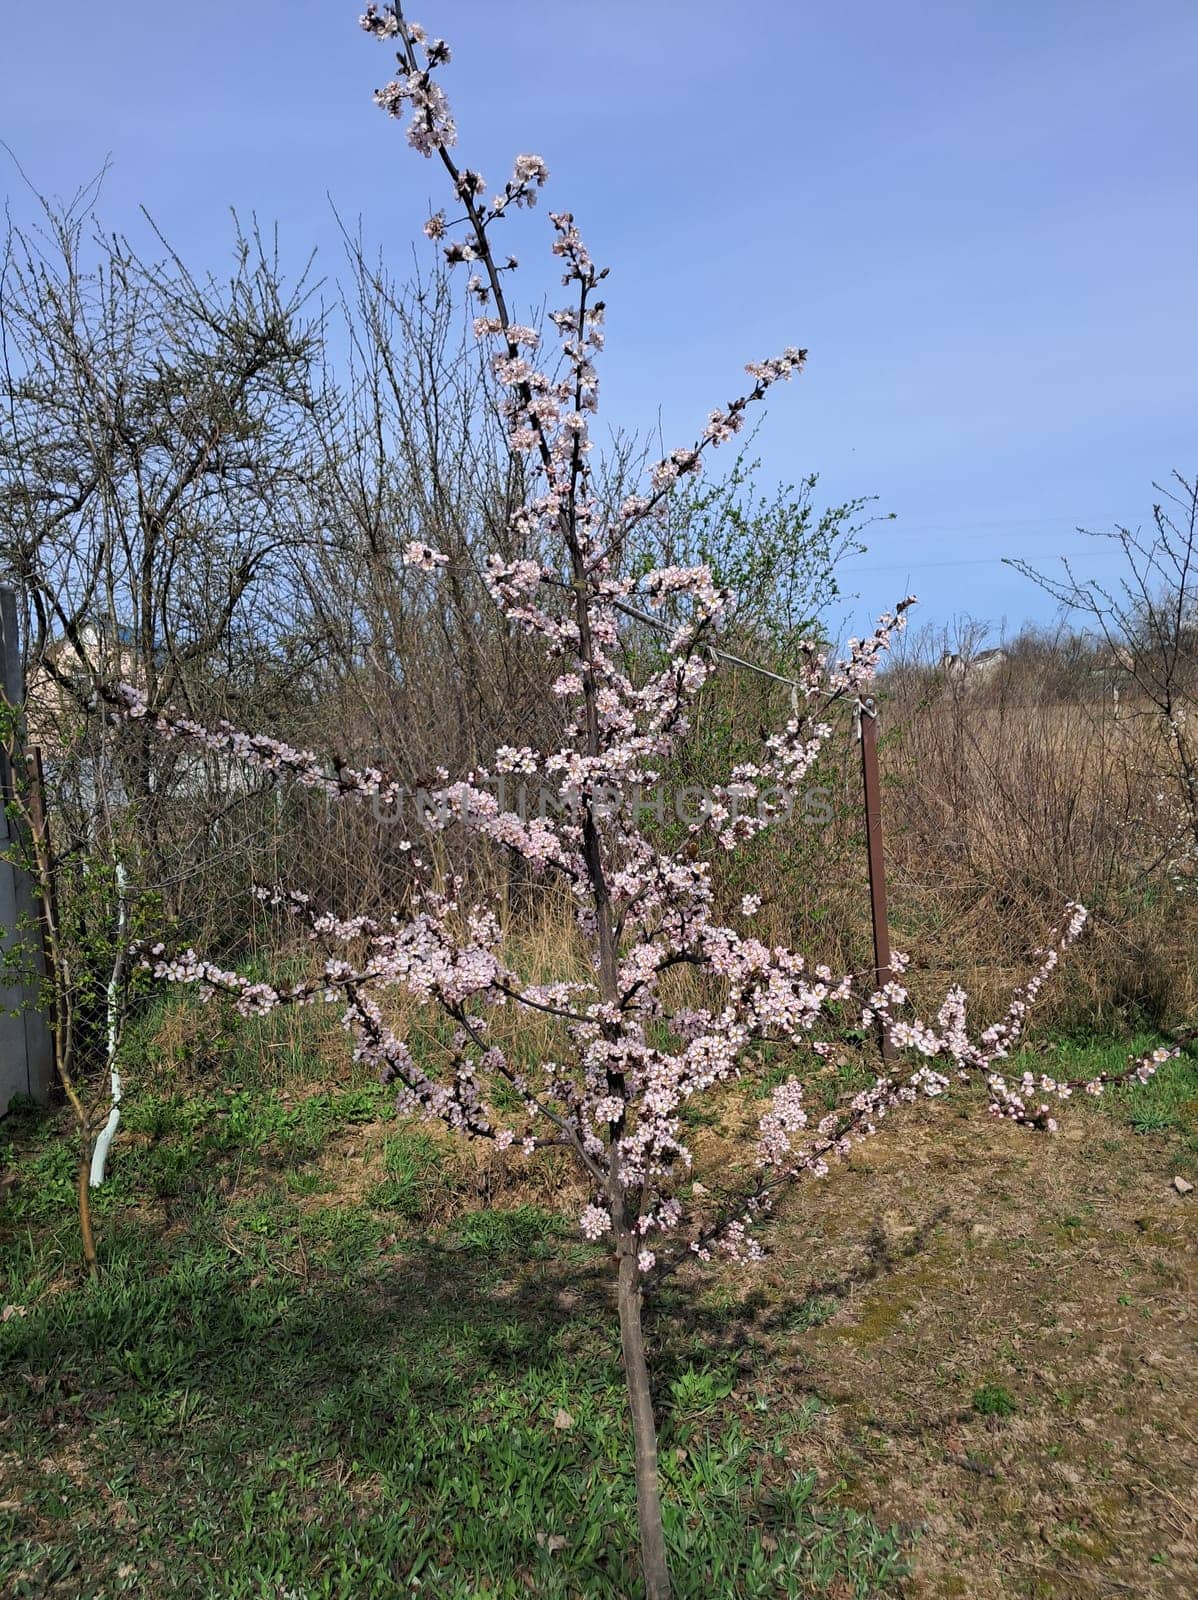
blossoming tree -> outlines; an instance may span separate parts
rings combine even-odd
[[[491,767],[442,782],[423,809],[426,827],[466,829],[565,885],[590,962],[586,977],[530,985],[505,960],[497,916],[429,869],[414,844],[412,901],[388,921],[339,916],[282,887],[261,892],[302,920],[325,954],[317,976],[285,990],[245,979],[189,952],[173,957],[159,944],[147,957],[159,976],[230,996],[246,1015],[289,1004],[339,1003],[361,1059],[398,1087],[398,1108],[527,1158],[548,1146],[571,1151],[592,1193],[577,1222],[586,1237],[609,1245],[632,1424],[642,1564],[648,1600],[670,1595],[642,1305],[647,1287],[686,1260],[758,1258],[756,1228],[786,1185],[823,1176],[892,1111],[975,1077],[988,1085],[994,1114],[1052,1132],[1051,1104],[1082,1085],[1003,1072],[1037,992],[1086,919],[1081,906],[1069,906],[1061,931],[1004,1017],[975,1037],[967,1023],[965,994],[954,988],[932,1023],[911,1014],[900,959],[880,990],[753,936],[757,896],[744,899],[733,927],[716,916],[711,861],[786,815],[829,734],[830,707],[862,696],[911,601],[905,600],[839,662],[808,652],[791,720],[711,794],[675,850],[641,827],[640,793],[655,786],[674,747],[688,735],[688,710],[718,662],[719,627],[734,605],[705,568],[666,567],[631,580],[621,561],[632,528],[665,512],[672,486],[741,429],[748,408],[805,364],[799,348],[748,366],[747,391],[710,415],[699,436],[657,462],[642,490],[608,509],[592,480],[590,425],[597,406],[596,359],[604,344],[602,280],[568,211],[549,215],[569,304],[548,314],[560,348],[546,360],[538,331],[513,319],[506,286],[516,263],[496,250],[508,214],[534,205],[548,173],[539,155],[518,155],[509,179],[488,200],[482,176],[455,159],[456,130],[439,76],[451,53],[394,5],[368,8],[361,26],[397,53],[397,74],[375,97],[392,117],[408,117],[408,143],[444,168],[452,201],[424,225],[450,261],[469,265],[477,338],[487,343],[503,394],[511,449],[526,456],[538,479],[512,534],[525,559],[492,558],[486,581],[505,625],[534,635],[561,667],[555,685],[567,722],[559,749],[500,748]],[[761,1116],[749,1183],[697,1211],[684,1115],[694,1098],[755,1072],[768,1043],[794,1046],[794,1069]],[[335,768],[269,737],[155,714],[161,736],[194,743],[340,800],[394,803],[399,790],[384,771]],[[839,1027],[879,1021],[909,1065],[809,1125],[801,1063],[817,1062]],[[497,1014],[514,1010],[554,1019],[561,1056],[520,1069],[497,1040]],[[387,1019],[387,993],[397,990],[450,1019],[444,1052],[415,1054]],[[622,628],[657,618],[667,634],[656,669],[634,682],[622,662]],[[555,794],[554,815],[529,818],[501,805],[495,778],[536,774]],[[415,542],[405,558],[434,577],[449,558]],[[146,717],[145,701],[127,686],[118,699],[125,716]],[[684,1004],[675,968],[704,975]],[[1128,1067],[1144,1078],[1164,1052]]]

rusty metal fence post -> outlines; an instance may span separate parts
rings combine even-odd
[[[877,708],[874,699],[868,698],[857,702],[857,729],[861,750],[866,826],[868,878],[870,893],[876,986],[882,987],[891,978],[891,962],[881,810],[881,798],[877,746]],[[884,1062],[889,1065],[897,1056],[886,1029],[879,1027],[880,1047]]]

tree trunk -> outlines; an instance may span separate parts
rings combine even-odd
[[[637,1257],[637,1240],[630,1234],[620,1239],[618,1266],[618,1299],[622,1350],[634,1435],[638,1522],[642,1566],[645,1582],[646,1600],[670,1600],[671,1588],[663,1530],[657,1452],[657,1439],[642,1325],[642,1298]]]
[[[80,1133],[81,1147],[77,1171],[77,1198],[80,1233],[86,1270],[90,1276],[98,1276],[99,1266],[92,1224],[89,1185],[91,1158],[91,1142],[85,1128]]]

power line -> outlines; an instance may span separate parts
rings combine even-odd
[[[1005,556],[958,558],[931,561],[915,560],[906,563],[874,564],[863,566],[851,566],[851,559],[845,563],[845,572],[853,576],[874,572],[902,572],[916,574],[922,571],[943,568],[990,564],[1004,564],[1013,558]],[[1057,552],[1042,558],[1051,560],[1061,558],[1071,559],[1093,553],[1089,549]],[[1030,558],[1021,556],[1014,559],[1026,560]]]

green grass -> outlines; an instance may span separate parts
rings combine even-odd
[[[0,1322],[0,1594],[101,1600],[124,1594],[196,1600],[365,1600],[402,1595],[625,1600],[638,1595],[630,1437],[603,1259],[555,1212],[527,1202],[487,1210],[423,1128],[390,1123],[390,1097],[372,1085],[290,1094],[249,1066],[192,1094],[129,1092],[110,1180],[95,1198],[104,1277],[81,1282],[73,1210],[74,1156],[61,1121],[27,1108],[0,1122],[0,1166],[19,1180],[0,1206],[0,1305],[19,1308]],[[793,1304],[770,1303],[776,1345],[739,1342],[735,1298],[715,1279],[696,1301],[674,1283],[650,1323],[669,1539],[679,1598],[893,1595],[909,1551],[900,1533],[843,1504],[835,1481],[816,1482],[808,1438],[829,1413],[825,1400],[790,1393],[785,1339],[828,1322],[840,1300],[797,1282]],[[1170,1170],[1198,1166],[1198,1062],[1189,1054],[1149,1083],[1106,1096],[1101,1112],[1166,1143]],[[1028,1053],[1027,1065],[1058,1077],[1091,1075],[1156,1041],[1063,1043]],[[356,1199],[343,1192],[340,1152],[371,1139],[377,1156]],[[1004,1387],[985,1382],[972,1395],[978,1414],[1001,1419],[1017,1402]],[[851,1060],[824,1081],[829,1097],[848,1092],[860,1070]],[[1063,1230],[1085,1226],[1084,1195],[1060,1219]]]
[[[1107,1090],[1097,1103],[1104,1113],[1125,1123],[1140,1135],[1167,1135],[1175,1148],[1177,1170],[1181,1172],[1198,1172],[1198,1047],[1192,1044],[1183,1048],[1180,1058],[1165,1063],[1146,1084],[1133,1083]],[[1120,1071],[1131,1056],[1145,1054],[1162,1043],[1159,1036],[1145,1033],[1128,1040],[1062,1040],[1017,1058],[1017,1064],[1064,1080]],[[1063,1111],[1065,1119],[1071,1114],[1068,1104]]]
[[[431,1212],[445,1197],[449,1187],[440,1150],[430,1138],[420,1132],[408,1132],[386,1140],[383,1163],[386,1176],[369,1197],[376,1207],[392,1210],[405,1220],[415,1222]]]
[[[396,1126],[385,1139],[381,1184],[358,1205],[325,1198],[304,1165],[330,1140],[383,1113],[385,1099],[371,1088],[292,1101],[276,1093],[130,1097],[111,1180],[96,1198],[104,1277],[83,1283],[75,1272],[71,1150],[50,1118],[26,1111],[0,1124],[0,1160],[20,1178],[2,1216],[3,1302],[25,1308],[0,1324],[0,1594],[98,1599],[122,1594],[248,1600],[372,1600],[385,1595],[630,1598],[639,1594],[630,1441],[612,1317],[597,1255],[557,1215],[532,1205],[460,1212],[438,1227],[426,1222],[449,1188],[438,1148],[421,1130]],[[795,1463],[812,1414],[751,1410],[750,1375],[702,1331],[664,1313],[653,1326],[668,1534],[679,1596],[890,1595],[904,1563],[897,1533],[842,1505]]]
[[[1013,1395],[1003,1386],[988,1382],[975,1390],[972,1397],[973,1409],[980,1415],[1004,1418],[1014,1415],[1018,1409],[1018,1405]]]

